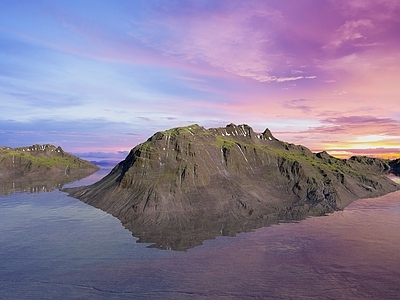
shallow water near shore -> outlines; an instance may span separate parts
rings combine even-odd
[[[235,237],[219,237],[213,240],[204,241],[202,245],[184,252],[169,251],[147,248],[148,244],[135,243],[137,239],[121,226],[119,220],[97,209],[87,205],[59,191],[34,194],[20,193],[0,197],[0,299],[254,299],[399,299],[400,291],[400,191],[379,198],[358,200],[344,210],[324,217],[313,217],[297,223],[286,223],[239,234]],[[71,185],[85,185],[98,180],[110,170],[104,170]]]

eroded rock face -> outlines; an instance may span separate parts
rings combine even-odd
[[[17,148],[4,147],[0,147],[0,194],[8,194],[16,191],[29,192],[33,192],[50,191],[56,189],[61,188],[63,184],[77,180],[90,175],[100,168],[88,162],[68,153],[64,152],[62,148],[47,144],[44,145],[35,145]]]
[[[231,235],[276,223],[280,220],[297,220],[312,215],[321,215],[341,209],[358,198],[375,197],[399,189],[398,185],[381,174],[389,173],[390,167],[386,161],[374,158],[352,158],[348,160],[337,159],[324,152],[315,154],[305,147],[286,143],[276,139],[268,129],[258,135],[250,126],[230,124],[224,128],[206,129],[198,125],[176,128],[155,134],[145,142],[133,148],[125,160],[118,164],[105,178],[90,186],[66,190],[72,196],[112,214],[121,220],[124,226],[142,241],[155,243],[156,248],[184,250],[200,244],[205,240],[221,235]]]
[[[397,160],[393,160],[389,162],[389,163],[391,170],[392,173],[398,176],[400,176],[400,159],[395,159]]]

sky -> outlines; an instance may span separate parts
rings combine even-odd
[[[207,128],[225,126],[230,123],[250,125],[256,132],[262,132],[268,127],[279,140],[306,146],[315,152],[325,150],[338,157],[363,155],[400,158],[400,0],[270,0],[266,1],[208,0],[134,0],[36,1],[2,0],[0,12],[0,145],[13,147],[50,143],[76,154],[125,153],[158,131],[196,123]]]

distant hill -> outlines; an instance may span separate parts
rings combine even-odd
[[[86,161],[64,151],[61,147],[57,147],[49,144],[43,145],[34,145],[20,148],[0,147],[0,194],[7,194],[16,191],[29,191],[34,192],[52,190],[56,188],[60,188],[63,184],[83,178],[100,169],[98,167]]]
[[[312,215],[321,215],[342,209],[358,198],[374,197],[398,190],[400,186],[383,175],[390,172],[390,166],[386,160],[364,157],[353,157],[347,160],[336,159],[325,152],[315,154],[305,147],[277,140],[268,129],[261,133],[255,133],[250,126],[231,124],[223,128],[206,129],[198,125],[176,128],[156,133],[145,142],[132,149],[126,159],[118,164],[106,177],[91,186],[69,189],[65,189],[70,195],[114,215],[143,242],[155,243],[156,248],[184,250],[200,244],[203,240],[213,238],[219,235],[230,235],[286,220],[297,220]]]

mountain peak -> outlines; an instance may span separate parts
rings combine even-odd
[[[34,144],[34,145],[22,147],[15,148],[16,151],[29,152],[39,152],[37,153],[44,152],[51,152],[64,153],[63,149],[59,146],[57,147],[51,144]]]
[[[272,134],[270,130],[267,127],[264,132],[260,135],[260,138],[267,140],[274,141],[272,140],[277,140]]]

